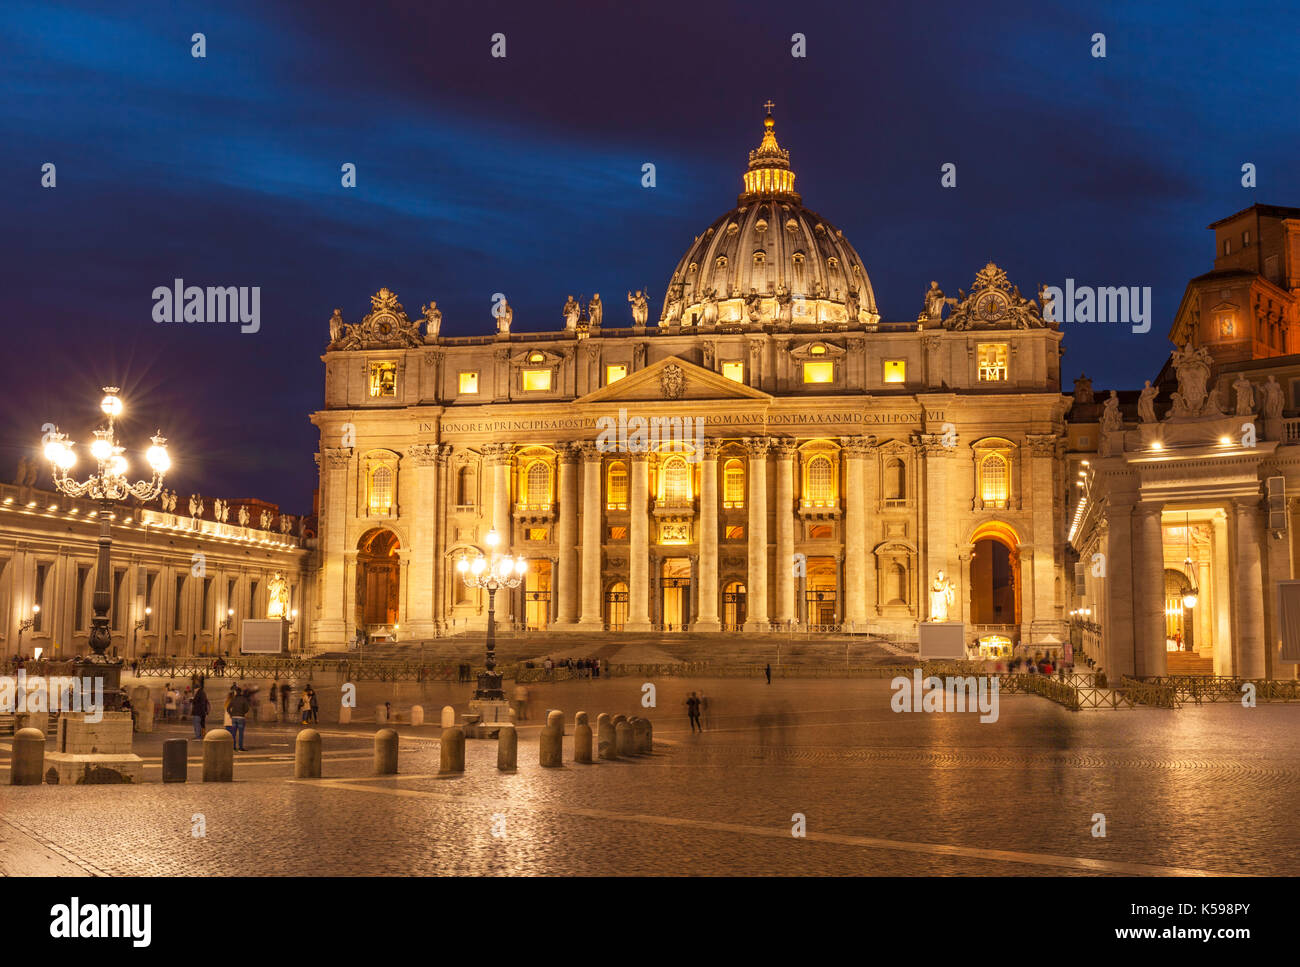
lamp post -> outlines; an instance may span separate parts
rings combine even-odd
[[[471,561],[463,554],[456,565],[466,586],[488,591],[488,614],[486,640],[486,671],[478,676],[479,684],[475,692],[475,700],[504,701],[501,675],[496,673],[494,604],[496,591],[503,588],[511,589],[519,587],[527,570],[527,558],[496,554],[495,550],[500,538],[493,528],[484,538],[489,548],[490,558],[477,556]]]
[[[89,497],[99,502],[99,531],[96,582],[93,598],[93,613],[89,642],[93,654],[84,660],[103,679],[106,701],[113,710],[120,705],[119,687],[122,661],[108,658],[107,651],[111,645],[110,612],[112,598],[109,556],[112,542],[110,526],[112,504],[133,497],[145,503],[161,493],[163,477],[170,467],[170,459],[161,430],[153,436],[146,457],[152,473],[151,479],[131,483],[128,479],[128,463],[116,438],[114,421],[124,410],[118,387],[105,387],[100,407],[107,419],[107,426],[94,431],[90,451],[97,464],[97,470],[81,483],[68,476],[77,459],[71,439],[55,427],[47,439],[43,453],[52,466],[53,481],[58,492],[74,497]]]
[[[22,653],[21,646],[21,641],[23,633],[29,630],[34,626],[41,609],[39,604],[33,604],[31,617],[21,620],[19,627],[19,633],[17,645],[17,652],[20,657]]]

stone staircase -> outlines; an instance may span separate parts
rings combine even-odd
[[[1210,676],[1214,674],[1212,658],[1202,657],[1193,652],[1177,651],[1179,652],[1167,652],[1167,675],[1199,675]]]

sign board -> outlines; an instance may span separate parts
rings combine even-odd
[[[288,622],[278,619],[243,619],[240,650],[242,654],[266,654],[277,655],[287,651],[288,635]]]
[[[964,659],[966,656],[964,626],[963,622],[921,622],[918,627],[919,635],[919,660],[942,659]]]
[[[1279,630],[1281,641],[1281,649],[1278,661],[1290,663],[1300,662],[1300,580],[1285,580],[1278,582],[1278,598]]]

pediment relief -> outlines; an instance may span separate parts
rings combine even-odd
[[[789,354],[791,358],[797,361],[813,361],[829,359],[840,359],[847,355],[847,351],[839,346],[826,342],[816,341],[803,344],[790,350]]]
[[[512,355],[509,360],[513,367],[552,367],[560,364],[564,357],[560,354],[537,348],[523,349]]]
[[[606,402],[721,400],[771,401],[772,397],[766,393],[730,379],[678,357],[671,357],[654,363],[616,382],[603,387],[578,399],[575,403]]]

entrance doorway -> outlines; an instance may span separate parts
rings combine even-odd
[[[746,587],[743,582],[735,581],[725,585],[723,596],[723,631],[741,631],[746,619]]]
[[[688,558],[665,558],[662,563],[661,582],[661,608],[662,622],[665,631],[682,631],[690,622],[690,599],[691,577],[690,562]]]
[[[973,543],[973,553],[970,566],[970,621],[976,625],[1017,625],[1021,623],[1021,603],[1019,581],[1019,557],[1016,543],[1008,528],[992,525],[984,536],[978,536]]]
[[[837,622],[837,576],[834,558],[825,557],[807,559],[807,575],[805,583],[805,609],[806,623],[812,626],[834,626]]]
[[[628,611],[628,587],[626,583],[618,582],[610,587],[606,594],[606,626],[609,631],[623,631],[626,622]]]
[[[356,583],[356,615],[362,629],[368,632],[385,627],[390,628],[397,623],[400,579],[397,536],[390,531],[378,529],[365,533],[358,544]]]
[[[1192,581],[1182,572],[1167,567],[1164,573],[1165,579],[1166,651],[1195,651],[1195,623],[1192,619],[1192,612],[1185,607],[1184,597],[1193,591]]]
[[[552,569],[550,560],[529,560],[525,580],[524,594],[525,608],[525,626],[527,630],[544,630],[548,627],[551,610],[551,591]]]

